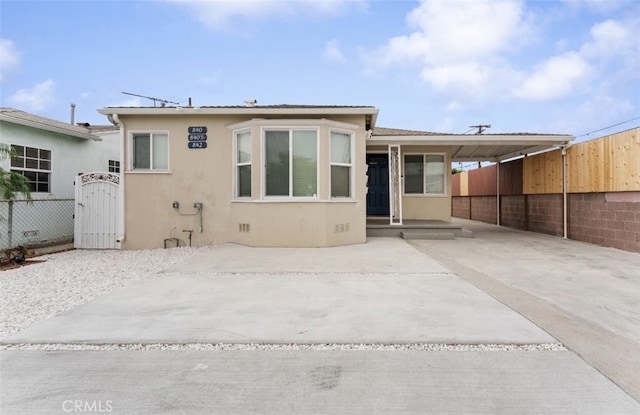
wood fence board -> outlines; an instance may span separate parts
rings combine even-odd
[[[468,172],[465,171],[460,174],[460,194],[461,196],[465,196],[469,195],[469,176]]]

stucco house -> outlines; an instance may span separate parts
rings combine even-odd
[[[365,243],[367,236],[367,221],[376,218],[387,226],[402,226],[411,221],[451,222],[450,162],[464,160],[499,160],[566,144],[572,137],[564,135],[521,134],[497,135],[456,135],[382,128],[375,126],[379,109],[371,106],[276,105],[260,106],[249,104],[244,106],[187,107],[109,107],[98,110],[118,127],[122,146],[121,213],[118,240],[124,249],[157,248],[178,240],[195,245],[207,245],[231,242],[253,246],[314,247]]]
[[[112,125],[97,127],[67,123],[40,116],[16,109],[2,107],[0,111],[0,142],[10,146],[16,151],[17,157],[0,159],[0,166],[6,170],[22,174],[29,179],[32,189],[33,204],[18,200],[12,202],[0,201],[0,248],[7,248],[19,245],[30,245],[72,238],[74,229],[74,199],[75,195],[74,180],[78,174],[93,171],[115,171],[119,169],[120,155],[117,127]]]

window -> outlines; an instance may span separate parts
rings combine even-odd
[[[408,154],[404,156],[404,188],[405,194],[437,194],[441,195],[445,193],[445,156],[442,154]]]
[[[17,173],[21,174],[29,180],[32,192],[50,192],[51,162],[51,150],[42,149],[17,145],[10,145],[17,154],[11,158],[11,171]]]
[[[292,129],[265,130],[264,137],[265,159],[265,182],[266,186],[265,195],[270,196],[295,197],[317,197],[318,182],[317,184],[317,162],[317,130]]]
[[[236,181],[237,185],[236,192],[236,197],[251,197],[251,169],[252,151],[251,132],[249,131],[236,133]]]
[[[131,158],[133,170],[168,170],[168,133],[133,133],[131,147],[132,153]]]
[[[120,171],[120,161],[114,160],[109,160],[108,163],[108,172],[115,173],[119,173]]]
[[[346,133],[331,131],[331,198],[351,197],[351,177],[352,163],[351,150],[352,134]]]

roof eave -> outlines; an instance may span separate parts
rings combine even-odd
[[[326,107],[310,108],[312,107],[288,108],[258,107],[235,107],[231,108],[217,107],[162,107],[158,108],[140,107],[106,107],[98,110],[99,113],[106,116],[114,114],[123,115],[179,115],[183,114],[198,115],[303,115],[307,114],[326,115],[370,115],[377,117],[379,110],[373,107]]]
[[[569,135],[547,135],[524,134],[520,135],[493,135],[489,136],[483,135],[436,135],[414,136],[400,136],[396,135],[382,136],[372,136],[367,142],[374,144],[406,144],[443,145],[508,145],[512,144],[519,145],[565,145],[572,141],[573,137]]]
[[[89,133],[84,133],[79,131],[75,131],[71,129],[64,128],[29,120],[22,119],[9,116],[5,114],[0,114],[0,120],[15,124],[21,125],[60,134],[83,139],[95,141],[102,141],[102,139]]]

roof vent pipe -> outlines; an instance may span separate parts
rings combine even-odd
[[[71,125],[75,125],[75,111],[76,105],[73,103],[71,103],[71,108],[70,123]]]

